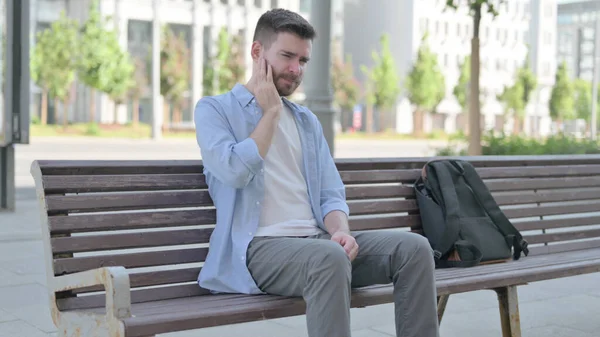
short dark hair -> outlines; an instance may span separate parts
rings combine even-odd
[[[253,41],[260,41],[267,49],[275,38],[278,33],[286,32],[295,34],[301,38],[311,40],[316,37],[316,32],[310,23],[299,14],[286,9],[276,8],[265,12],[259,19],[256,26],[254,34]]]

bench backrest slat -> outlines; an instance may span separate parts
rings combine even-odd
[[[32,168],[39,193],[43,196],[44,216],[47,221],[47,238],[52,258],[49,264],[53,276],[107,266],[125,266],[131,272],[132,302],[200,294],[206,292],[197,287],[196,278],[208,251],[208,242],[216,221],[216,212],[207,188],[200,161],[37,161]],[[533,255],[600,245],[600,160],[600,156],[548,156],[535,159],[528,157],[479,157],[469,158],[506,214],[530,242]],[[351,214],[349,221],[353,230],[399,229],[421,233],[421,222],[412,185],[420,174],[422,165],[430,158],[409,158],[405,159],[336,160],[345,185]],[[62,309],[92,307],[103,302],[103,294],[87,293],[102,291],[97,286],[62,295],[59,303]]]

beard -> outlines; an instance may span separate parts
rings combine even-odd
[[[297,89],[300,84],[302,79],[301,76],[290,74],[275,74],[274,79],[274,83],[279,95],[283,97],[289,96]]]

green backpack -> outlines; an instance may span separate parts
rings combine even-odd
[[[435,160],[427,163],[423,168],[421,175],[414,184],[424,234],[428,239],[434,251],[437,268],[460,267],[470,267],[485,262],[507,260],[512,256],[516,261],[522,254],[528,255],[527,243],[518,231],[500,209],[486,186],[470,163],[460,160]]]

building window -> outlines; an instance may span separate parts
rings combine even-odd
[[[220,0],[221,3],[225,5],[229,4],[228,3],[228,0]]]
[[[240,6],[245,6],[245,0],[237,0],[237,4]]]
[[[271,8],[278,8],[278,1],[276,0],[271,0]]]
[[[262,0],[254,0],[255,7],[260,8],[262,8]]]

